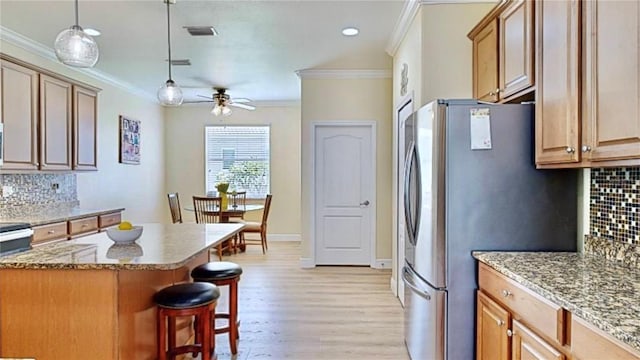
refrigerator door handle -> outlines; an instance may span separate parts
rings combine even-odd
[[[413,281],[412,277],[413,277],[409,270],[405,267],[403,269],[403,273],[402,278],[404,283],[413,291],[418,295],[429,301],[431,300],[431,296],[424,290],[419,288]]]
[[[409,146],[409,150],[406,157],[404,167],[404,208],[405,222],[407,227],[409,238],[409,242],[415,246],[415,236],[416,234],[413,221],[411,214],[411,205],[412,207],[410,192],[410,187],[411,183],[410,178],[411,177],[413,160],[415,153],[415,142],[412,141]]]
[[[420,180],[419,176],[420,174],[417,161],[418,153],[415,142],[411,141],[404,164],[404,215],[408,230],[409,238],[410,243],[415,246],[417,241],[418,231],[418,224],[420,220],[420,194],[418,193],[420,188]],[[411,214],[411,174],[415,171],[417,171],[416,175],[417,187],[414,203],[416,210],[416,215],[415,220]],[[413,166],[415,161],[416,167]]]

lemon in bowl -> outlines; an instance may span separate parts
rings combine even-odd
[[[117,244],[127,244],[135,242],[141,235],[143,230],[143,226],[134,226],[129,222],[123,221],[118,227],[114,227],[108,228],[106,232],[108,237]]]

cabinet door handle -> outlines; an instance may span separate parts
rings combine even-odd
[[[590,146],[586,145],[583,145],[581,149],[583,153],[590,152],[592,150]]]
[[[489,96],[495,96],[496,94],[496,93],[492,91],[493,92],[489,92]]]
[[[571,147],[566,147],[566,152],[570,154],[575,153],[575,148]]]
[[[514,334],[514,333],[511,329],[507,329],[506,333],[508,337],[512,337]]]
[[[502,294],[505,298],[511,296],[512,294],[513,293],[508,290],[504,289],[503,291],[502,289]]]
[[[503,320],[496,320],[498,326],[503,326],[505,323]]]
[[[50,230],[49,229],[48,234],[54,234],[55,232],[55,230]]]

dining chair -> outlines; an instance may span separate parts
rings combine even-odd
[[[272,199],[272,195],[269,193],[266,197],[261,222],[248,222],[244,221],[245,226],[240,234],[240,242],[241,246],[252,245],[261,245],[262,247],[263,254],[268,250],[267,237],[267,222],[271,204]],[[246,239],[245,234],[249,233],[256,233],[260,234],[260,239]]]
[[[196,223],[220,223],[221,217],[221,213],[220,209],[221,205],[221,197],[205,197],[193,196],[193,203],[196,221]],[[217,245],[216,247],[219,259],[222,260],[222,255],[225,250],[233,251],[233,247],[232,240],[226,240]]]
[[[182,218],[180,205],[179,196],[177,192],[173,193],[168,193],[168,198],[171,215],[172,221],[172,223],[181,223],[183,222]]]

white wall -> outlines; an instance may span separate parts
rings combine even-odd
[[[302,158],[304,162],[302,172],[302,234],[301,257],[307,261],[312,256],[311,231],[311,200],[314,192],[310,186],[312,171],[310,159],[313,153],[311,146],[311,123],[322,121],[375,121],[377,125],[376,194],[377,199],[375,220],[377,225],[376,250],[376,259],[391,259],[391,185],[392,164],[391,157],[392,127],[391,92],[392,84],[390,78],[368,78],[350,79],[312,78],[306,79],[302,77]]]
[[[269,234],[284,235],[289,240],[299,240],[300,231],[300,196],[301,192],[300,171],[300,106],[271,106],[258,104],[255,112],[237,109],[228,117],[215,117],[210,112],[212,105],[208,104],[198,105],[184,105],[178,108],[165,108],[166,120],[166,147],[164,151],[166,155],[166,192],[179,192],[182,207],[191,203],[192,195],[203,195],[205,191],[204,129],[206,125],[271,125],[271,155],[270,184],[273,197],[268,229]],[[193,213],[182,211],[184,221],[194,221]],[[248,214],[249,219],[257,220],[259,213]],[[170,217],[167,206],[164,218],[168,223]],[[163,195],[166,203],[166,194]]]
[[[78,199],[82,208],[97,209],[122,207],[126,208],[122,218],[136,223],[161,221],[164,216],[164,209],[167,205],[164,190],[164,132],[162,108],[154,101],[142,98],[78,72],[56,61],[35,55],[12,44],[2,41],[0,47],[2,52],[31,64],[103,89],[98,96],[98,137],[97,142],[98,172],[77,172]],[[120,114],[142,121],[141,165],[127,165],[118,163],[119,119]]]

